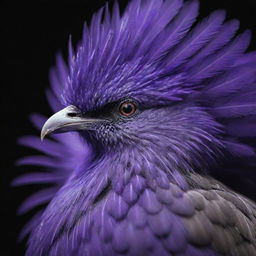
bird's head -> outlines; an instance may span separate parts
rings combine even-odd
[[[223,24],[226,14],[222,11],[217,11],[198,25],[189,34],[188,32],[198,13],[198,1],[190,1],[184,4],[180,0],[160,1],[149,0],[142,3],[133,0],[121,18],[117,6],[114,7],[112,18],[107,9],[103,20],[101,10],[93,17],[90,27],[85,26],[82,40],[74,53],[70,45],[69,67],[65,67],[63,62],[59,61],[59,72],[56,76],[62,85],[62,89],[54,90],[54,96],[60,98],[64,108],[52,116],[45,124],[42,130],[42,138],[52,132],[59,132],[76,131],[99,152],[121,152],[126,149],[150,152],[154,155],[168,154],[170,159],[178,165],[180,161],[187,166],[201,166],[224,152],[228,146],[226,131],[218,116],[216,108],[223,103],[216,103],[219,98],[213,88],[226,79],[221,76],[231,76],[230,72],[242,72],[234,65],[234,59],[247,48],[249,40],[248,31],[233,41],[231,39],[238,27],[237,21],[233,21]],[[211,99],[211,89],[215,93]],[[232,89],[223,96],[228,96]]]
[[[166,102],[166,104],[159,104],[158,98],[152,99],[150,106],[147,101],[143,101],[143,97],[136,96],[130,97],[128,94],[123,97],[118,97],[114,100],[110,100],[100,106],[92,104],[90,109],[87,109],[88,105],[81,106],[75,101],[70,105],[53,115],[45,124],[42,130],[42,137],[51,132],[59,132],[76,131],[100,153],[109,152],[117,152],[136,149],[142,151],[152,152],[152,154],[164,154],[167,152],[173,157],[174,161],[182,160],[184,164],[192,163],[193,158],[198,162],[203,163],[202,161],[206,155],[213,157],[221,146],[221,142],[219,138],[220,132],[219,126],[203,108],[197,107],[192,102]],[[105,99],[104,90],[101,95],[99,93],[97,101],[100,102],[101,98]],[[112,96],[115,96],[114,91]],[[132,92],[136,93],[136,90]]]

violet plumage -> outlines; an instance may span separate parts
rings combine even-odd
[[[51,71],[51,89],[47,91],[48,100],[55,113],[50,119],[37,115],[32,116],[32,121],[38,129],[42,129],[43,142],[32,136],[21,138],[20,143],[43,152],[45,156],[31,156],[18,160],[19,164],[45,166],[46,172],[27,174],[16,179],[13,185],[22,185],[34,183],[51,183],[54,185],[31,196],[21,205],[20,214],[47,202],[47,207],[37,214],[25,227],[21,236],[29,235],[27,255],[181,255],[199,256],[232,255],[254,255],[256,248],[256,203],[229,188],[213,177],[229,174],[238,176],[244,183],[250,177],[255,179],[256,95],[256,53],[246,53],[250,40],[250,31],[235,35],[240,25],[237,20],[225,21],[225,11],[216,11],[196,25],[199,6],[198,1],[166,0],[132,0],[121,17],[117,2],[111,15],[107,6],[93,16],[90,26],[85,25],[82,40],[74,51],[70,41],[68,66],[59,55],[56,68]],[[43,137],[49,134],[53,139]]]

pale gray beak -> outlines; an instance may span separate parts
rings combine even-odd
[[[43,140],[45,136],[51,133],[61,133],[69,131],[94,129],[95,123],[104,121],[103,119],[89,118],[87,118],[83,117],[81,112],[77,107],[70,105],[51,116],[45,123],[41,131],[41,140]]]

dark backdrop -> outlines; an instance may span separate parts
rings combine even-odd
[[[0,83],[1,109],[1,154],[1,204],[0,208],[1,222],[0,229],[2,233],[0,247],[0,256],[24,255],[25,247],[25,242],[16,243],[17,236],[21,228],[32,215],[17,216],[16,211],[18,206],[25,197],[35,190],[36,186],[31,186],[16,188],[11,188],[9,184],[13,178],[19,174],[31,169],[31,167],[16,167],[14,163],[19,157],[33,153],[33,151],[16,145],[16,141],[19,136],[37,133],[30,124],[28,116],[32,111],[47,115],[51,113],[46,101],[44,92],[48,85],[48,70],[54,64],[56,52],[61,51],[66,57],[68,37],[72,33],[73,43],[79,40],[84,20],[90,21],[91,14],[104,4],[105,0],[72,0],[68,1],[60,0],[35,0],[30,2],[5,0],[0,7],[1,40],[4,44],[0,50],[2,65],[0,78],[4,80]],[[250,49],[255,49],[256,35],[256,0],[250,0],[236,1],[232,0],[201,0],[201,16],[205,16],[213,10],[223,8],[228,11],[228,18],[238,18],[241,22],[241,31],[248,27],[255,32]],[[123,9],[127,1],[119,1]]]

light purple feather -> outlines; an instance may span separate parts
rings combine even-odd
[[[63,178],[60,173],[59,175],[59,177],[55,171],[54,175],[53,173],[44,172],[40,173],[37,173],[33,172],[35,173],[30,173],[20,176],[14,180],[13,179],[12,186],[21,186],[31,184],[37,184],[54,183],[58,183],[63,182]]]
[[[67,150],[63,149],[62,145],[52,141],[48,139],[45,139],[43,144],[39,137],[33,136],[25,136],[27,137],[23,137],[19,138],[18,143],[21,145],[33,148],[40,151],[45,154],[47,154],[51,156],[61,157],[66,151]]]
[[[35,156],[30,156],[24,157],[16,161],[16,163],[18,166],[21,165],[25,165],[42,166],[52,168],[56,168],[54,167],[59,166],[58,161],[55,160],[47,156],[41,156],[43,155],[37,156],[39,155],[33,155]]]

